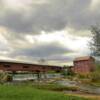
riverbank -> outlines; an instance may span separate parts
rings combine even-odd
[[[8,81],[8,83],[4,83],[4,85],[11,86],[9,85],[13,86],[11,85],[16,86],[23,86],[21,87],[25,86],[28,87],[26,86],[31,86],[31,87],[41,91],[43,90],[44,91],[55,92],[59,93],[63,94],[62,93],[66,95],[76,96],[85,98],[89,98],[89,100],[100,100],[100,95],[99,97],[100,93],[100,88],[93,86],[92,86],[88,84],[83,84],[82,82],[78,82],[73,80],[71,80],[67,78],[54,78],[54,79],[36,80],[32,81],[34,80],[19,81],[14,81],[9,83]]]
[[[98,93],[98,95],[96,94],[90,93],[86,91],[81,91],[83,90],[79,91],[81,90],[77,87],[74,86],[70,87],[72,86],[66,86],[52,83],[44,83],[42,82],[38,83],[40,82],[32,83],[28,82],[30,83],[17,83],[15,84],[15,83],[11,85],[17,86],[15,85],[19,86],[21,85],[24,86],[33,86],[31,87],[39,90],[41,90],[48,91],[60,93],[62,94],[62,93],[69,96],[75,96],[89,99],[90,100],[100,100],[100,97]]]
[[[37,89],[33,86],[29,84],[25,85],[26,84],[22,85],[23,84],[17,85],[8,84],[10,85],[5,84],[7,85],[0,85],[0,100],[91,100],[89,99],[77,96],[70,95],[66,95],[63,93],[51,91],[39,89]]]
[[[98,95],[93,94],[89,94],[81,93],[83,94],[77,93],[67,93],[65,94],[70,96],[73,95],[74,96],[87,98],[90,100],[100,100],[100,96]]]

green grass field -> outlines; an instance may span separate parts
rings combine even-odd
[[[0,85],[0,100],[88,100],[90,99],[86,99],[78,97],[72,96],[68,96],[62,93],[49,91],[45,90],[40,90],[33,87],[35,86],[29,85]]]

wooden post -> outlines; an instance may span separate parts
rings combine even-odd
[[[40,81],[41,75],[40,71],[36,71],[37,76],[37,80]]]
[[[45,70],[43,73],[44,74],[44,78],[47,79],[46,72]]]
[[[34,79],[34,72],[32,72],[32,75]]]
[[[16,72],[17,71],[12,71],[12,80],[14,76],[15,76]]]

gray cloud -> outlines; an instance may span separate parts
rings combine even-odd
[[[62,46],[58,43],[56,43],[52,42],[54,43],[43,44],[36,46],[28,48],[19,49],[15,50],[12,54],[10,54],[12,57],[25,56],[29,57],[33,58],[31,57],[36,58],[43,58],[47,57],[45,58],[55,57],[59,55],[63,55],[65,53],[73,52],[67,48]]]
[[[54,31],[63,29],[66,25],[67,22],[65,16],[64,18],[63,14],[58,11],[53,12],[53,10],[56,8],[50,9],[49,10],[49,6],[51,8],[50,6],[53,6],[51,5],[44,4],[38,7],[37,8],[35,12],[31,12],[28,14],[30,14],[26,19],[25,17],[26,13],[18,12],[12,11],[14,10],[10,10],[4,15],[6,16],[1,17],[0,23],[1,25],[6,27],[15,32],[23,33],[34,32],[38,33],[39,32],[42,30],[49,31]],[[58,8],[57,10],[59,10]],[[34,10],[34,7],[33,8]]]
[[[9,30],[7,34],[3,34],[6,39],[7,39],[9,46],[9,48],[8,47],[8,45],[3,45],[3,43],[0,47],[0,50],[8,51],[9,50],[7,49],[12,48],[13,50],[11,54],[9,51],[9,55],[6,55],[13,58],[19,57],[18,56],[34,58],[35,57],[44,58],[42,57],[54,58],[56,61],[56,58],[67,59],[64,54],[67,52],[70,53],[74,52],[70,50],[66,47],[62,46],[58,43],[54,43],[46,44],[46,43],[39,45],[32,46],[28,47],[29,43],[25,40],[25,36],[28,34],[38,34],[42,32],[40,31],[44,31],[48,33],[65,29],[66,27],[74,29],[77,32],[75,33],[74,31],[73,34],[82,34],[81,30],[82,31],[88,30],[90,26],[96,23],[96,22],[100,23],[100,14],[99,10],[97,11],[91,11],[90,9],[90,5],[92,0],[46,0],[47,3],[36,4],[36,5],[32,3],[30,6],[30,10],[24,9],[16,10],[12,8],[10,8],[8,9],[5,4],[2,3],[2,0],[0,0],[0,26],[6,27]],[[76,33],[78,32],[79,30],[79,33]],[[68,59],[70,58],[69,56]]]
[[[31,31],[32,33],[32,23],[28,21],[27,21],[23,18],[24,16],[19,12],[8,12],[7,15],[2,18],[1,19],[0,24],[15,32],[19,32],[15,34],[19,34],[21,32],[30,32]]]
[[[0,52],[4,52],[7,51],[7,53],[10,49],[7,44],[5,44],[0,41]]]
[[[5,16],[1,17],[0,24],[7,27],[13,31],[19,33],[41,33],[39,32],[43,30],[46,31],[56,31],[63,30],[66,26],[75,28],[82,29],[90,27],[90,25],[96,23],[94,22],[98,21],[100,14],[99,16],[96,12],[94,17],[92,16],[93,12],[91,13],[88,8],[89,8],[90,4],[91,4],[91,0],[58,0],[52,0],[54,1],[48,0],[49,3],[39,5],[35,6],[31,5],[33,6],[31,10],[27,12],[28,11],[24,12],[17,11],[17,12],[13,10],[8,10],[5,14]],[[96,19],[97,17],[98,15],[98,19]],[[35,12],[34,10],[35,8]],[[27,15],[28,13],[28,17]]]

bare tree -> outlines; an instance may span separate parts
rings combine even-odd
[[[42,58],[38,60],[38,63],[41,64],[47,64],[47,60],[43,58]]]

